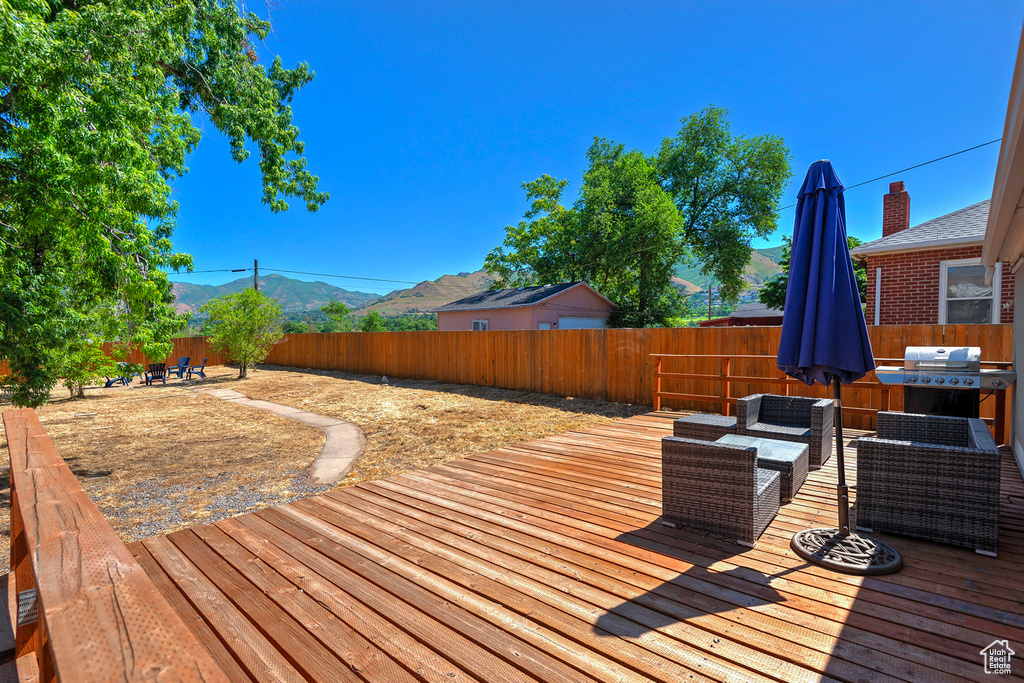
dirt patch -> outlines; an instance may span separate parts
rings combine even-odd
[[[275,402],[352,422],[362,429],[368,441],[363,454],[349,475],[338,487],[381,478],[512,444],[646,412],[650,408],[624,404],[426,381],[389,378],[389,386],[381,385],[381,378],[335,372],[264,366],[248,379],[231,385],[250,397]],[[227,381],[226,368],[219,368],[212,381]]]
[[[313,495],[327,489],[306,486],[303,472],[324,445],[323,432],[289,419],[193,392],[192,388],[218,386],[234,389],[252,398],[267,400],[352,422],[364,431],[368,444],[353,471],[337,486],[349,486],[508,445],[645,412],[647,407],[424,381],[392,379],[386,387],[375,377],[271,367],[250,371],[249,379],[238,381],[236,368],[208,367],[207,379],[188,382],[170,379],[167,385],[87,389],[87,399],[69,402],[63,392],[55,392],[55,401],[37,410],[58,450],[123,540],[130,541]],[[3,471],[0,480],[0,557],[8,557],[9,480]],[[6,462],[6,443],[0,429],[0,449]]]
[[[318,429],[260,411],[187,391],[190,383],[171,381],[166,385],[87,389],[87,399],[72,401],[62,397],[37,411],[56,447],[92,499],[124,541],[130,541],[272,505],[321,491],[305,487],[303,470],[324,445],[324,434]],[[6,470],[0,484],[0,557],[7,557],[9,540],[9,478]],[[0,429],[0,446],[5,466],[8,462],[5,440]]]

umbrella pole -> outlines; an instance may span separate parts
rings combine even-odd
[[[849,515],[849,498],[845,475],[842,404],[841,399],[841,384],[838,377],[832,376],[833,389],[835,404],[834,427],[837,443],[838,484],[837,489],[838,528],[816,528],[799,531],[792,537],[791,546],[798,555],[810,563],[847,573],[865,575],[889,574],[898,571],[904,566],[899,552],[887,544],[869,536],[851,533]]]
[[[833,375],[832,379],[835,407],[834,427],[836,435],[838,475],[837,493],[838,515],[838,528],[839,534],[845,536],[850,534],[849,507],[849,492],[846,484],[844,450],[845,442],[843,436],[843,418],[841,392],[841,384],[838,377]]]

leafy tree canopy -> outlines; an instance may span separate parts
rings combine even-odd
[[[725,108],[711,106],[684,119],[676,137],[665,138],[656,158],[665,188],[673,197],[683,221],[682,238],[702,264],[704,275],[712,275],[719,284],[723,298],[733,303],[745,286],[741,273],[750,260],[752,238],[769,236],[776,229],[781,193],[792,174],[789,150],[780,136],[764,135],[754,137],[732,136]]]
[[[387,326],[384,318],[378,311],[371,311],[361,318],[359,322],[359,331],[366,332],[370,332],[387,331]]]
[[[203,305],[199,311],[210,315],[206,325],[211,350],[225,354],[229,360],[239,364],[239,379],[246,379],[248,367],[265,359],[272,345],[282,339],[281,308],[277,301],[263,293],[252,289],[247,289],[220,297]]]
[[[350,313],[350,309],[343,302],[336,300],[332,300],[319,309],[332,321],[341,324],[347,319]]]
[[[779,262],[782,272],[766,282],[758,292],[758,298],[761,303],[771,308],[784,311],[791,252],[791,237],[785,236],[783,250]],[[862,262],[853,261],[854,272],[862,305],[866,302],[867,280],[866,265]],[[852,236],[847,237],[848,248],[852,249],[862,244],[861,240]]]
[[[670,196],[662,189],[655,164],[640,151],[626,151],[624,146],[597,137],[588,152],[589,167],[584,175],[579,199],[570,210],[561,206],[561,193],[568,182],[545,176],[523,185],[532,206],[518,226],[507,226],[505,244],[489,252],[484,267],[496,278],[491,288],[515,287],[584,280],[621,306],[611,324],[640,327],[660,323],[679,308],[680,298],[670,281],[672,267],[687,248],[678,238],[681,222]]]
[[[570,209],[562,205],[562,194],[569,182],[546,175],[523,185],[531,206],[517,226],[507,226],[504,243],[488,253],[484,268],[495,278],[492,289],[585,280],[619,305],[619,310],[609,321],[612,325],[638,327],[663,325],[682,312],[682,299],[671,283],[672,269],[681,258],[698,258],[719,283],[723,299],[734,302],[745,285],[741,272],[750,259],[752,237],[770,235],[777,223],[780,193],[791,174],[788,150],[780,138],[768,135],[749,139],[731,136],[726,110],[713,106],[683,120],[678,136],[665,139],[659,152],[652,156],[597,137],[587,154],[589,163],[577,201]]]
[[[191,267],[191,257],[173,252],[170,240],[178,208],[168,183],[187,172],[184,160],[200,141],[199,121],[207,120],[228,138],[233,158],[240,163],[249,156],[249,143],[258,150],[264,201],[274,213],[288,209],[287,197],[297,197],[313,212],[329,197],[317,189],[318,178],[308,171],[289,104],[295,92],[314,77],[306,64],[287,70],[277,58],[268,67],[258,61],[256,45],[270,32],[269,23],[225,0],[202,2],[195,0],[0,0],[0,355],[11,367],[15,402],[25,406],[44,403],[70,347],[83,339],[83,327],[98,301],[125,319],[122,339],[144,344],[167,342],[170,332],[181,327],[170,308],[170,285],[161,269]]]

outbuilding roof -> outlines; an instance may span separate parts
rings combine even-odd
[[[434,310],[434,313],[454,311],[489,310],[496,309],[525,307],[534,305],[544,300],[579,286],[585,287],[607,301],[610,307],[614,309],[614,304],[586,283],[581,281],[519,288],[485,291],[450,303]]]
[[[887,236],[861,245],[851,250],[852,257],[865,256],[871,254],[901,251],[913,251],[965,244],[981,244],[984,239],[990,204],[990,198],[975,204]]]
[[[770,317],[783,317],[783,311],[771,308],[759,302],[749,303],[738,304],[736,307],[727,317],[731,318]]]

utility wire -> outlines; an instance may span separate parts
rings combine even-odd
[[[302,274],[315,276],[339,278],[381,282],[407,284],[417,285],[419,282],[397,280],[365,277],[341,275],[300,271],[271,268],[268,267],[263,270],[278,272],[297,274]]]
[[[948,154],[902,169],[851,185],[844,188],[844,192],[859,187],[893,176],[963,154],[1001,141],[1001,137]],[[311,272],[270,268],[264,268],[264,270],[283,273],[300,274],[322,277],[402,284],[417,285],[422,283],[410,281]],[[245,272],[253,269],[249,267],[240,269],[229,269],[195,270],[184,273],[173,273],[177,276],[198,273],[229,272]],[[665,242],[637,249],[626,255],[632,255],[674,242],[676,240],[669,240]],[[449,289],[479,292],[478,288],[450,285],[441,285]],[[595,261],[590,263],[579,265],[581,269],[594,265],[600,261]],[[780,208],[780,211],[795,207],[795,203]]]
[[[993,140],[967,148],[921,163],[852,185],[844,188],[844,192],[864,185],[912,170],[943,160],[996,143],[1001,141],[1001,137]],[[790,208],[795,207],[796,203],[783,207],[779,210],[784,210]]]

